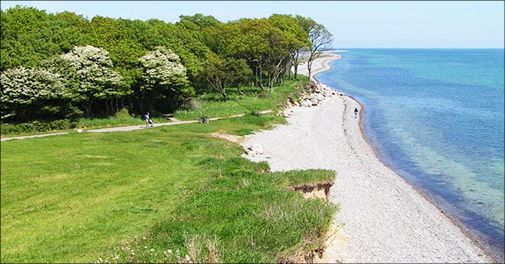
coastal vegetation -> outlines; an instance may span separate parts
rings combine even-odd
[[[317,57],[318,53],[328,48],[331,35],[324,27],[313,20],[302,16],[274,15],[268,18],[244,19],[222,23],[215,18],[198,14],[191,16],[181,16],[177,23],[169,23],[155,19],[147,21],[109,18],[97,16],[89,19],[68,11],[52,14],[32,8],[19,6],[1,11],[1,59],[0,70],[2,74],[1,105],[2,133],[14,134],[76,127],[81,119],[109,119],[121,111],[126,111],[133,117],[138,117],[148,111],[159,117],[181,110],[193,109],[192,100],[198,97],[218,93],[225,102],[233,94],[243,95],[243,87],[254,87],[257,94],[272,93],[274,87],[282,84],[288,79],[297,79],[297,66],[303,57],[311,61]],[[53,125],[44,126],[37,123],[48,123]]]
[[[239,145],[213,137],[213,132],[241,136],[285,121],[276,114],[256,115],[252,113],[243,117],[214,121],[207,124],[191,124],[122,133],[73,133],[63,136],[4,142],[1,149],[2,260],[8,262],[36,261],[41,262],[96,261],[119,262],[274,262],[308,254],[323,247],[325,238],[335,207],[321,200],[305,200],[302,195],[292,190],[292,186],[332,182],[336,172],[321,170],[298,171],[282,173],[270,173],[266,163],[253,163],[239,156],[243,151]],[[282,86],[273,93],[297,94],[305,87],[298,82]]]
[[[307,199],[295,188],[332,184],[336,172],[325,170],[270,172],[267,163],[253,163],[242,157],[243,148],[222,138],[228,136],[237,138],[286,121],[279,113],[287,99],[295,100],[310,86],[307,76],[297,76],[297,65],[313,45],[305,24],[317,22],[299,16],[279,15],[258,19],[241,19],[224,23],[208,15],[181,16],[179,22],[173,24],[154,19],[146,21],[97,17],[88,19],[71,12],[51,14],[33,8],[19,7],[1,10],[1,99],[2,135],[15,135],[80,127],[89,128],[143,123],[138,116],[147,111],[154,113],[156,122],[163,122],[167,113],[183,121],[205,117],[228,117],[239,114],[244,116],[213,121],[208,124],[189,124],[121,133],[75,133],[54,137],[2,142],[1,157],[2,262],[290,262],[302,260],[311,261],[315,254],[322,251],[335,206],[322,199]],[[260,115],[260,110],[274,110]]]

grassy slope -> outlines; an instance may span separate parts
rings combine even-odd
[[[227,116],[244,113],[250,113],[254,111],[270,110],[268,109],[277,110],[280,104],[285,102],[289,94],[295,94],[293,88],[295,87],[299,88],[303,82],[291,80],[286,80],[284,85],[274,87],[274,93],[265,93],[263,98],[258,97],[259,88],[247,87],[242,87],[243,97],[236,93],[230,93],[228,102],[224,102],[219,94],[212,93],[199,96],[200,109],[196,110],[180,110],[175,113],[176,118],[183,120],[197,119],[203,115],[210,117]],[[300,77],[304,80],[308,79],[304,76]]]
[[[328,225],[334,208],[319,201],[305,201],[298,194],[287,191],[286,185],[303,181],[327,181],[335,175],[329,172],[293,174],[266,173],[266,164],[253,164],[240,157],[240,146],[218,139],[210,138],[209,133],[218,131],[236,134],[244,134],[282,122],[282,118],[270,115],[260,117],[251,115],[240,118],[213,122],[206,125],[194,124],[124,133],[86,134],[71,134],[63,136],[1,143],[1,164],[2,262],[37,261],[92,261],[101,256],[119,255],[123,260],[148,261],[177,260],[175,255],[165,256],[160,252],[169,249],[186,254],[191,241],[216,241],[221,261],[273,261],[301,247],[310,248],[322,242],[316,238]],[[138,250],[135,257],[118,247],[125,240],[132,241],[132,247],[153,248],[154,252]],[[207,259],[206,250],[201,250],[194,258]],[[200,236],[200,240],[192,239]]]

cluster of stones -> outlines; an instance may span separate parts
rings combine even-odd
[[[260,155],[264,153],[262,146],[256,143],[248,147],[244,147],[245,153],[246,151],[247,155],[252,156]]]
[[[293,97],[289,96],[287,102],[283,104],[283,109],[287,110],[282,113],[285,117],[289,116],[291,112],[289,109],[293,107],[312,107],[317,106],[324,100],[329,97],[340,95],[338,92],[324,84],[317,81],[311,81],[304,89],[301,93],[299,99],[295,100]]]
[[[322,101],[328,97],[336,96],[338,93],[324,84],[316,81],[311,81],[305,88],[301,93],[299,100],[295,101],[294,99],[290,97],[287,102],[286,105],[287,108],[294,106],[310,107],[319,105]]]

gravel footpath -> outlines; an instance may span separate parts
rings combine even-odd
[[[122,126],[116,127],[101,128],[95,129],[86,130],[83,132],[96,133],[122,132],[128,132],[137,130],[146,129],[146,126],[143,124],[141,125]],[[36,138],[68,134],[70,132],[61,132],[59,133],[54,133],[44,134],[25,136],[21,136],[1,138],[0,139],[1,142],[12,140],[18,140]],[[196,123],[200,120],[184,120],[182,121],[176,121],[160,123],[156,123],[152,126],[154,127],[170,126]],[[246,114],[237,114],[235,115],[209,118],[209,121],[214,121],[224,119],[235,118],[244,116]],[[268,114],[273,112],[273,110],[269,109],[267,110],[259,111],[259,114]]]
[[[313,107],[295,107],[288,110],[293,112],[287,119],[289,124],[276,126],[273,130],[260,132],[246,137],[242,145],[246,147],[257,143],[263,147],[263,154],[247,157],[254,161],[267,161],[273,171],[317,168],[337,170],[336,181],[330,191],[330,201],[340,206],[332,227],[338,231],[330,239],[334,240],[327,244],[325,260],[329,262],[485,262],[491,261],[479,247],[456,225],[436,207],[402,178],[379,160],[372,148],[363,137],[360,126],[360,117],[355,118],[353,111],[355,106],[362,112],[361,105],[346,95],[327,98],[320,105]],[[323,58],[312,67],[319,70],[328,68],[328,58]]]

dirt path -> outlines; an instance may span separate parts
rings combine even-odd
[[[96,133],[121,132],[126,132],[144,129],[146,128],[145,125],[134,125],[130,126],[125,126],[117,127],[103,128],[86,130],[83,132]],[[36,135],[25,136],[9,137],[0,139],[1,142],[12,140],[18,140],[34,138],[47,137],[51,136],[64,135],[71,132],[60,132],[58,133],[52,133]],[[177,121],[161,123],[154,124],[153,127],[157,127],[178,125],[196,123],[200,120],[186,120],[184,121]],[[209,118],[209,121],[214,121],[223,119],[234,118],[245,116],[245,114],[238,114],[230,116],[223,117],[219,117]],[[258,113],[265,114],[272,113],[274,110],[265,110]]]
[[[52,133],[36,135],[23,136],[11,137],[5,138],[1,138],[0,141],[1,142],[12,140],[18,140],[34,138],[44,137],[60,135],[68,134],[70,132],[60,132],[56,133]]]

